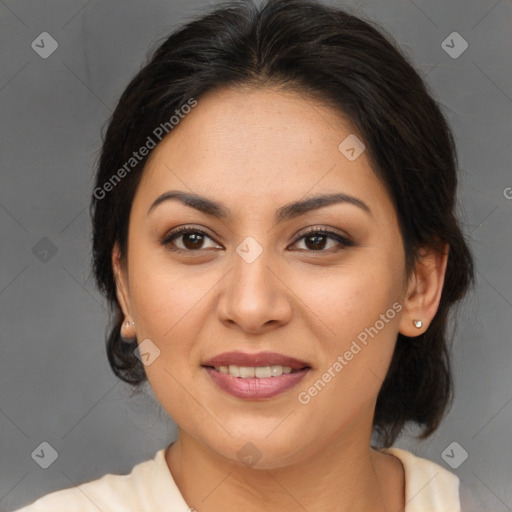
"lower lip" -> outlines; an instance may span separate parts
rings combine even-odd
[[[290,389],[299,383],[304,377],[310,369],[304,369],[293,373],[285,374],[277,377],[259,378],[245,378],[235,377],[229,374],[220,372],[210,367],[204,367],[215,384],[224,391],[239,398],[250,399],[255,399],[272,398]]]

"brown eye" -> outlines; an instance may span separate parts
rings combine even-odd
[[[204,231],[197,228],[183,227],[172,232],[165,236],[161,243],[166,246],[170,246],[170,249],[180,252],[196,252],[204,248],[205,239],[214,240]],[[175,242],[176,240],[180,241],[177,245]]]
[[[181,234],[182,242],[186,249],[194,250],[201,248],[204,242],[204,235],[197,233],[190,233],[186,234]]]
[[[296,244],[303,239],[307,252],[336,252],[337,250],[341,250],[345,247],[354,245],[351,240],[336,233],[329,231],[317,229],[312,229],[296,240],[294,244]],[[325,250],[328,240],[338,242]],[[330,250],[337,245],[342,247],[338,249]]]

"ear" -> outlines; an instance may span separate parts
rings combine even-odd
[[[446,271],[448,258],[449,246],[446,242],[441,249],[434,247],[424,247],[419,250],[418,259],[415,269],[408,282],[403,311],[399,326],[399,333],[409,337],[415,337],[425,332],[437,311],[441,297]],[[414,324],[414,320],[421,320],[423,327],[417,328]]]
[[[126,319],[130,321],[132,320],[131,315],[131,310],[128,291],[129,291],[128,281],[126,265],[121,261],[118,243],[116,242],[114,245],[112,252],[112,265],[116,286],[116,290],[117,298]]]

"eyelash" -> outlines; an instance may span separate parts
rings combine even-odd
[[[342,251],[346,247],[354,246],[354,243],[349,239],[334,232],[318,228],[312,228],[301,234],[292,244],[293,245],[307,237],[315,235],[321,235],[335,240],[345,247],[333,250],[333,248],[326,250],[304,250],[305,252],[316,253],[325,253],[330,254]],[[187,234],[201,234],[215,241],[207,232],[200,228],[194,228],[187,226],[183,226],[169,233],[161,240],[161,244],[167,247],[174,252],[191,254],[192,253],[199,253],[203,251],[201,249],[195,250],[186,250],[173,247],[171,242],[180,236]]]

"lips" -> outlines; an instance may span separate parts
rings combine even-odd
[[[218,355],[202,363],[202,366],[209,367],[216,367],[233,365],[247,367],[258,367],[278,365],[298,370],[311,367],[308,363],[285,355],[273,352],[262,352],[253,354],[242,352],[226,352]]]

